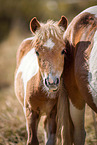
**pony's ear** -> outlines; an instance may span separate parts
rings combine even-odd
[[[60,26],[64,28],[65,31],[68,25],[68,21],[66,17],[65,16],[61,16],[61,18],[59,22],[58,21],[58,26]]]
[[[36,33],[35,32],[40,26],[40,24],[36,17],[34,17],[30,22],[30,29],[32,33]]]

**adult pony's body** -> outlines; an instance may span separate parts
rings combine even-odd
[[[48,138],[46,142],[47,145],[54,145],[55,143],[55,138],[57,125],[56,122],[57,106],[57,102],[60,95],[64,95],[61,90],[64,90],[64,87],[62,79],[62,75],[64,64],[64,42],[62,38],[64,30],[66,29],[67,25],[67,21],[65,17],[63,16],[59,22],[48,21],[46,24],[42,24],[38,22],[36,18],[33,18],[30,23],[30,28],[33,33],[34,33],[34,37],[24,40],[20,46],[17,53],[17,63],[15,77],[15,91],[16,95],[23,107],[26,119],[26,121],[28,136],[27,144],[30,145],[39,145],[39,143],[37,137],[37,129],[39,121],[41,116],[45,114],[47,117],[45,121],[45,125],[44,125],[47,132],[47,138]]]
[[[74,127],[74,144],[77,145],[84,145],[85,139],[84,121],[84,117],[85,103],[87,103],[97,114],[97,6],[95,6],[87,9],[82,12],[78,15],[72,20],[64,34],[64,39],[66,46],[66,58],[64,68],[64,80],[65,84],[68,94],[70,105],[70,113],[71,117]]]

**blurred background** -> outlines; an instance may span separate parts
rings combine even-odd
[[[25,145],[26,143],[26,137],[27,137],[25,124],[25,120],[22,108],[16,98],[14,92],[14,74],[15,68],[16,52],[22,40],[32,35],[29,29],[29,23],[32,18],[36,16],[39,21],[45,22],[49,19],[57,20],[57,21],[62,17],[60,16],[64,15],[68,18],[69,24],[73,17],[74,17],[83,10],[91,6],[96,5],[97,5],[97,0],[0,0],[0,145]],[[86,142],[85,145],[97,145],[97,136],[95,128],[94,122],[93,117],[95,117],[95,124],[97,124],[97,115],[92,113],[91,109],[87,106],[86,107],[85,126],[87,134],[86,138]],[[42,122],[40,122],[39,131],[38,138],[39,136],[40,144],[44,145],[44,140],[42,126]]]

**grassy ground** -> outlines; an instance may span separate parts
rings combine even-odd
[[[15,57],[17,49],[22,40],[28,36],[26,35],[21,33],[21,32],[16,26],[14,30],[13,28],[7,39],[0,43],[0,145],[25,145],[26,143],[27,133],[26,135],[25,119],[22,108],[16,98],[14,92],[13,82],[14,78],[15,62]],[[97,139],[95,135],[94,123],[92,115],[92,112],[90,108],[86,106],[86,107],[85,126],[87,134],[86,139],[86,141],[85,145],[97,145]],[[40,142],[41,145],[44,145],[43,139],[44,140],[43,136],[42,121],[41,122],[39,126],[39,133],[38,135]],[[96,124],[97,122],[97,115],[95,113],[96,120]]]

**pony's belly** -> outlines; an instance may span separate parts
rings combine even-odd
[[[95,104],[97,108],[97,32],[96,30],[94,37],[94,44],[92,49],[91,52],[89,60],[89,71],[88,76],[89,88],[92,95],[93,101]]]

